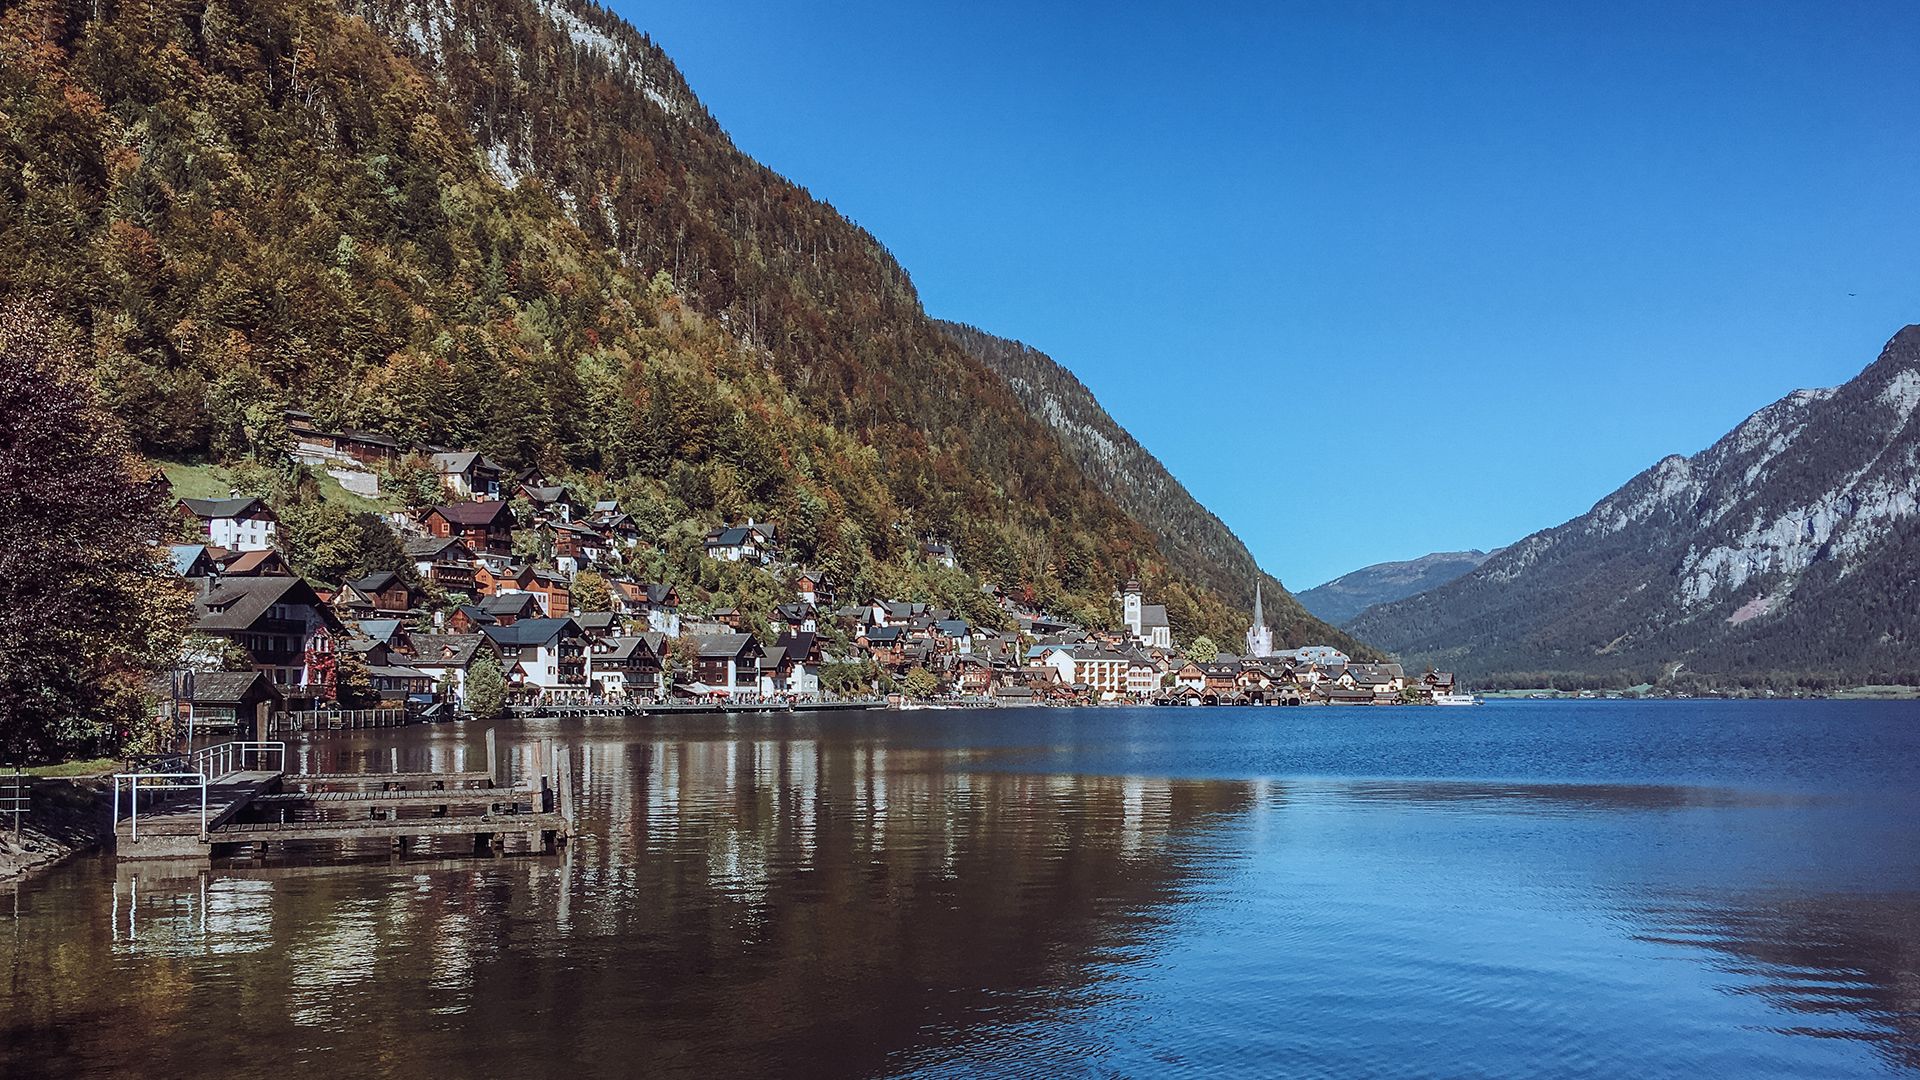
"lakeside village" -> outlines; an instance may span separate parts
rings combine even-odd
[[[826,574],[782,560],[778,526],[750,521],[710,531],[704,541],[705,556],[770,574],[788,596],[764,628],[737,610],[683,611],[677,588],[622,575],[629,556],[649,540],[614,500],[584,505],[566,487],[531,473],[515,476],[477,452],[437,452],[430,455],[446,501],[420,512],[384,514],[418,580],[385,570],[326,589],[298,577],[276,546],[277,518],[262,499],[244,496],[178,499],[183,532],[199,542],[173,545],[173,567],[195,590],[195,628],[201,642],[225,642],[224,670],[172,681],[172,706],[210,726],[355,709],[411,719],[445,718],[512,705],[807,704],[863,700],[901,705],[1282,704],[1374,705],[1428,702],[1453,695],[1453,677],[1433,671],[1409,680],[1397,664],[1357,664],[1331,646],[1274,650],[1258,592],[1244,655],[1194,656],[1174,645],[1165,607],[1146,603],[1137,583],[1118,590],[1119,630],[1089,629],[985,589],[1016,630],[985,628],[931,604],[870,596],[842,597]],[[396,458],[399,449],[379,435],[324,433],[293,413],[294,457],[362,493],[378,492],[374,467]],[[515,534],[531,530],[547,560],[514,555]],[[591,572],[602,610],[584,610],[575,582]],[[950,546],[929,541],[922,555],[949,568],[958,564]],[[429,613],[425,585],[445,601]]]

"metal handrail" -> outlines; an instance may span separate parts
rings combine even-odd
[[[120,811],[120,796],[123,781],[128,781],[130,790],[128,819],[131,823],[131,840],[138,842],[138,802],[142,781],[148,781],[147,791],[191,790],[198,787],[200,794],[200,833],[206,834],[208,810],[207,779],[203,772],[178,772],[162,773],[114,773],[113,829],[116,833],[121,816]]]
[[[200,790],[200,834],[206,835],[208,816],[208,788],[212,779],[227,775],[250,763],[263,766],[268,755],[273,755],[275,771],[285,772],[285,742],[234,741],[203,748],[181,758],[167,758],[159,770],[114,774],[113,826],[116,832],[121,818],[120,803],[123,780],[129,793],[127,818],[130,822],[130,839],[138,841],[138,798],[144,786],[147,792]]]
[[[14,818],[13,829],[16,834],[20,832],[23,816],[31,811],[32,778],[25,775],[17,766],[11,774],[0,774],[0,817],[10,813]]]
[[[267,754],[274,756],[274,771],[284,771],[286,743],[277,741],[233,741],[203,748],[190,756],[190,764],[209,779],[224,776],[245,766],[251,761],[254,765],[264,766]]]

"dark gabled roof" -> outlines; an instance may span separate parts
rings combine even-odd
[[[481,598],[479,609],[491,615],[504,614],[519,617],[537,613],[540,609],[537,598],[531,593],[503,593]]]
[[[462,540],[456,537],[411,537],[405,543],[403,549],[406,556],[415,559],[438,559],[452,548],[458,547],[470,558],[473,553],[467,548]]]
[[[539,504],[551,504],[563,502],[577,505],[577,500],[573,499],[566,487],[562,485],[523,485],[523,489],[530,501]]]
[[[761,668],[767,670],[778,669],[786,660],[786,650],[784,646],[775,645],[766,649],[760,661]]]
[[[445,474],[455,474],[464,473],[476,467],[484,471],[489,471],[503,475],[507,472],[505,468],[484,455],[476,452],[444,452],[432,454],[432,461],[436,469]]]
[[[465,526],[478,526],[491,525],[504,515],[510,519],[511,512],[506,502],[495,500],[483,500],[445,504],[433,508],[428,514],[438,514],[450,523]]]
[[[869,629],[865,635],[869,642],[890,642],[895,641],[902,637],[904,633],[903,629],[899,627],[889,627],[883,626]]]
[[[370,676],[391,678],[420,679],[432,679],[433,675],[411,666],[392,664],[387,665],[369,665],[367,671]]]
[[[750,541],[753,530],[743,527],[732,527],[720,531],[706,541],[706,547],[731,547],[744,545]]]
[[[221,579],[196,599],[196,629],[211,631],[246,631],[268,613],[273,605],[281,603],[302,604],[314,608],[330,628],[341,626],[336,616],[322,604],[313,589],[302,578],[273,576]]]
[[[260,499],[252,497],[232,497],[221,499],[206,499],[182,498],[180,504],[201,519],[230,518],[238,517],[256,508],[265,516],[271,518],[272,514]]]
[[[410,636],[414,654],[410,660],[416,666],[426,665],[435,667],[450,666],[463,668],[470,664],[486,639],[482,633],[468,634],[414,634]]]
[[[599,631],[609,629],[616,629],[620,626],[618,614],[610,611],[603,612],[576,612],[571,616],[585,631]]]
[[[950,637],[966,637],[970,635],[969,627],[965,620],[955,619],[939,620],[933,624],[942,633]]]
[[[775,644],[786,650],[788,655],[804,658],[812,654],[818,641],[818,635],[813,632],[786,632],[779,635]]]
[[[1165,605],[1141,605],[1141,621],[1142,629],[1170,626]]]
[[[256,671],[233,672],[227,671],[194,672],[191,703],[195,705],[236,706],[243,704],[248,698],[262,693],[276,700],[281,698],[280,691],[264,673]]]
[[[494,615],[480,606],[468,604],[459,606],[457,611],[465,615],[473,622],[480,625],[491,625],[497,621]]]
[[[742,633],[700,635],[693,638],[702,658],[723,658],[738,657],[748,651],[755,643],[753,635]]]
[[[400,583],[399,575],[392,571],[376,571],[359,579],[347,583],[349,587],[366,593],[382,591]]]
[[[647,635],[628,635],[606,639],[604,648],[594,653],[595,663],[632,660],[637,652],[645,656],[658,656],[657,643],[649,640]]]
[[[510,625],[484,627],[483,632],[498,645],[510,647],[541,646],[568,632],[575,636],[581,633],[579,625],[569,618],[542,618],[522,618]]]

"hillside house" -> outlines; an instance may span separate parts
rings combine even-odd
[[[507,626],[523,619],[539,618],[546,614],[540,604],[539,599],[530,593],[520,592],[504,592],[495,595],[482,598],[476,608],[492,619],[492,625]]]
[[[170,549],[170,564],[174,573],[182,578],[201,578],[217,576],[220,571],[220,565],[209,548],[203,544],[171,544]]]
[[[429,537],[414,537],[406,541],[403,549],[407,558],[412,561],[419,578],[447,592],[470,595],[476,591],[474,569],[475,559],[473,551],[462,540],[451,537]]]
[[[521,483],[518,488],[518,493],[532,508],[537,519],[562,523],[570,523],[583,515],[583,506],[564,485],[551,485],[532,483]]]
[[[744,525],[727,527],[710,532],[705,539],[705,551],[709,557],[728,562],[747,562],[757,565],[769,565],[774,558],[774,533],[772,527],[749,522]]]
[[[658,583],[640,583],[624,580],[610,581],[610,590],[615,610],[628,618],[644,619],[651,631],[677,637],[680,632],[679,603],[678,591],[669,585]]]
[[[572,574],[606,561],[610,553],[609,541],[597,531],[584,525],[560,524],[553,529],[555,563],[562,572]]]
[[[391,571],[378,571],[346,584],[341,595],[335,598],[335,605],[355,614],[372,614],[378,616],[404,616],[413,610],[415,597],[411,588],[399,574]]]
[[[224,499],[180,499],[175,511],[184,519],[193,522],[205,543],[211,546],[242,552],[271,549],[277,533],[277,518],[262,500],[251,497],[232,497]]]
[[[223,576],[287,577],[293,575],[292,568],[278,551],[272,548],[235,553],[229,553],[222,559],[219,573]]]
[[[475,452],[443,452],[433,454],[431,460],[445,490],[455,499],[502,500],[502,483],[507,475],[507,469],[483,455]]]
[[[421,523],[432,537],[460,539],[475,554],[511,555],[512,550],[512,533],[517,523],[509,505],[499,501],[476,501],[446,504],[431,509],[422,516]]]

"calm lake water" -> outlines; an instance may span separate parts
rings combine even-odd
[[[851,716],[502,724],[503,743],[552,736],[572,749],[583,833],[562,855],[459,861],[374,855],[348,865],[220,864],[203,874],[84,858],[0,897],[0,1076],[598,1076],[602,1075],[1847,1077],[1920,1074],[1920,706],[1893,703],[1513,702],[1470,709],[1199,709],[935,711]],[[479,766],[482,729],[447,725],[299,745],[307,769]]]

